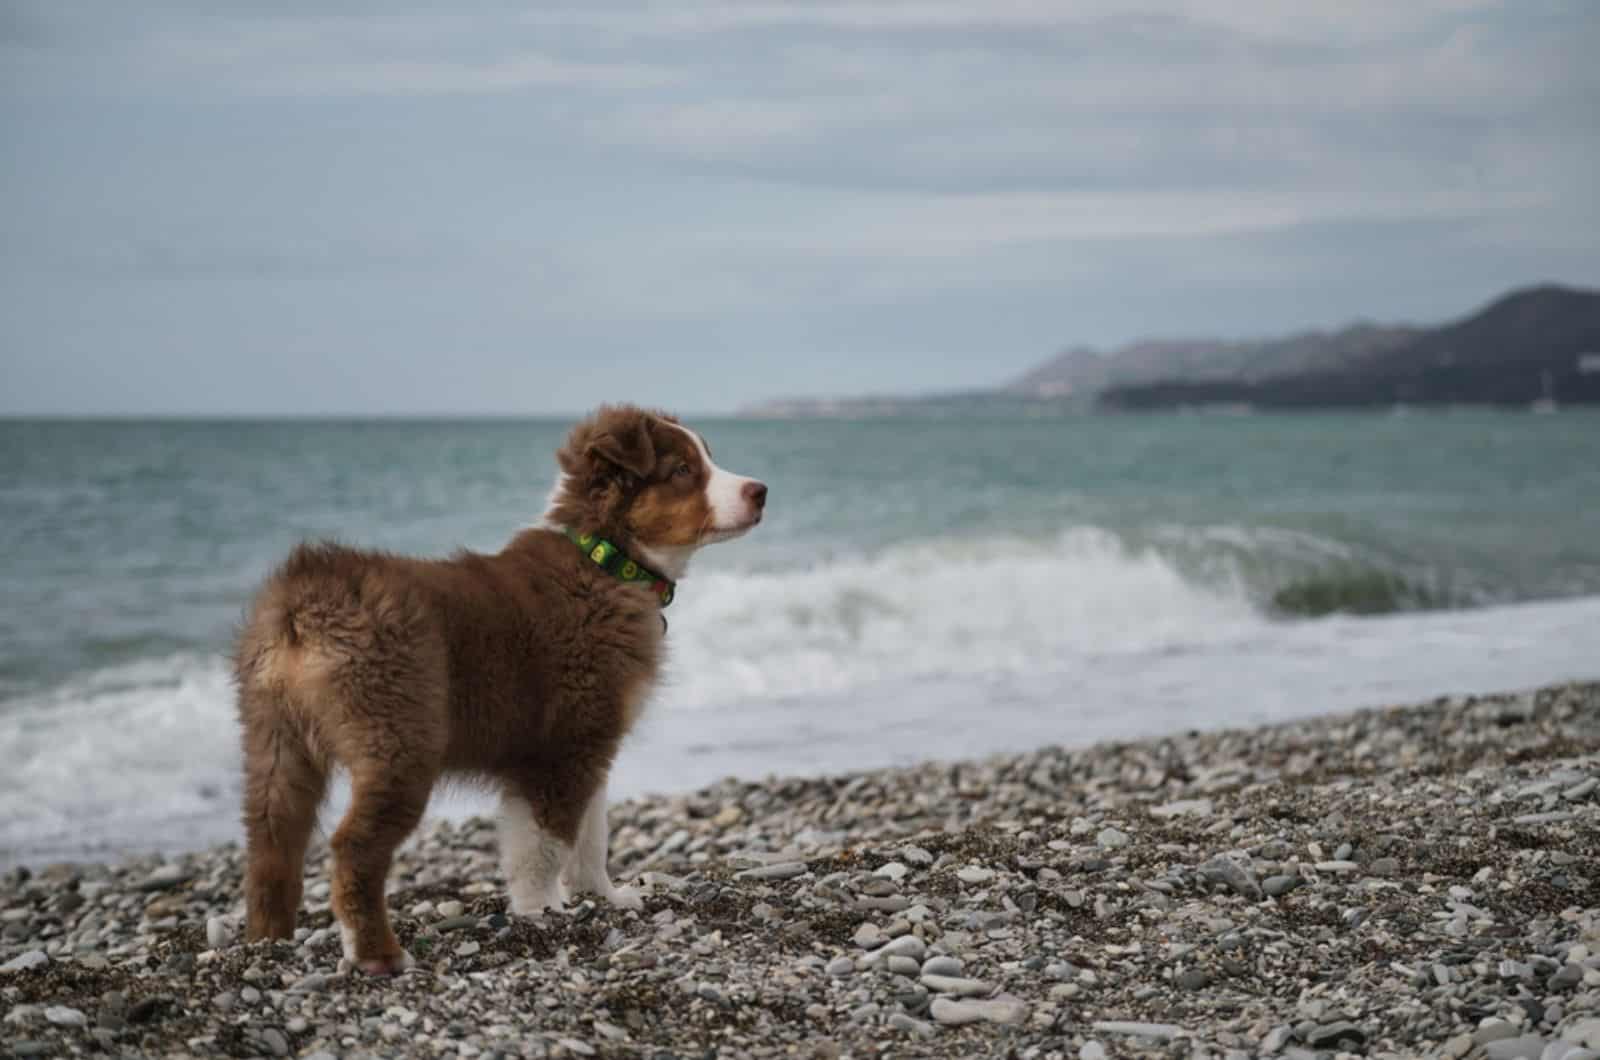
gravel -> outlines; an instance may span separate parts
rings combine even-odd
[[[1461,697],[1276,726],[817,778],[728,781],[692,794],[637,800],[613,807],[612,871],[645,894],[637,913],[586,900],[530,920],[508,914],[490,821],[429,824],[403,848],[389,886],[397,932],[419,965],[395,980],[340,973],[324,847],[313,850],[298,938],[275,944],[239,943],[241,852],[230,845],[175,858],[17,869],[0,879],[0,1041],[11,1055],[254,1056],[1013,1056],[1026,1060],[1135,1056],[1430,1057],[1600,1060],[1600,684],[1571,684],[1511,695]]]

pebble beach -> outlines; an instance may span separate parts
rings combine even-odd
[[[379,980],[341,971],[323,848],[313,849],[297,940],[249,945],[238,942],[242,851],[230,845],[173,857],[12,869],[0,883],[0,1051],[12,1056],[843,1057],[1428,1057],[1557,1060],[1600,1059],[1600,682],[1355,712],[1274,726],[814,778],[724,782],[694,793],[614,805],[611,871],[646,894],[640,913],[585,901],[531,920],[507,913],[490,821],[430,822],[403,849],[389,883],[397,933],[419,963],[405,976]]]

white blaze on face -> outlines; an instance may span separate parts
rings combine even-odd
[[[762,511],[746,496],[745,487],[757,481],[751,478],[734,474],[716,466],[703,441],[695,432],[680,426],[679,428],[692,439],[708,471],[708,478],[705,489],[708,504],[711,510],[709,531],[703,543],[722,540],[745,532],[758,522]]]

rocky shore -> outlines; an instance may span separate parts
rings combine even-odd
[[[419,967],[392,981],[341,974],[321,850],[313,853],[301,931],[295,943],[238,944],[241,852],[228,846],[171,859],[11,871],[0,883],[0,1051],[10,1055],[288,1056],[608,1056],[1421,1057],[1574,1060],[1600,1057],[1600,684],[1571,684],[1522,694],[1448,699],[1271,727],[811,779],[729,782],[695,793],[615,806],[612,871],[647,892],[642,913],[583,903],[535,920],[507,915],[488,822],[430,825],[406,847],[390,882],[398,932]]]

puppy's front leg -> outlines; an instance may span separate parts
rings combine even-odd
[[[580,824],[576,855],[571,875],[574,891],[591,891],[622,909],[641,909],[644,903],[634,888],[614,886],[609,877],[607,864],[609,844],[606,784],[602,781],[589,799]]]
[[[572,858],[572,846],[541,826],[531,803],[521,795],[508,791],[502,794],[498,822],[502,870],[507,880],[510,909],[514,914],[530,916],[561,907],[565,899],[561,880],[564,869]]]

